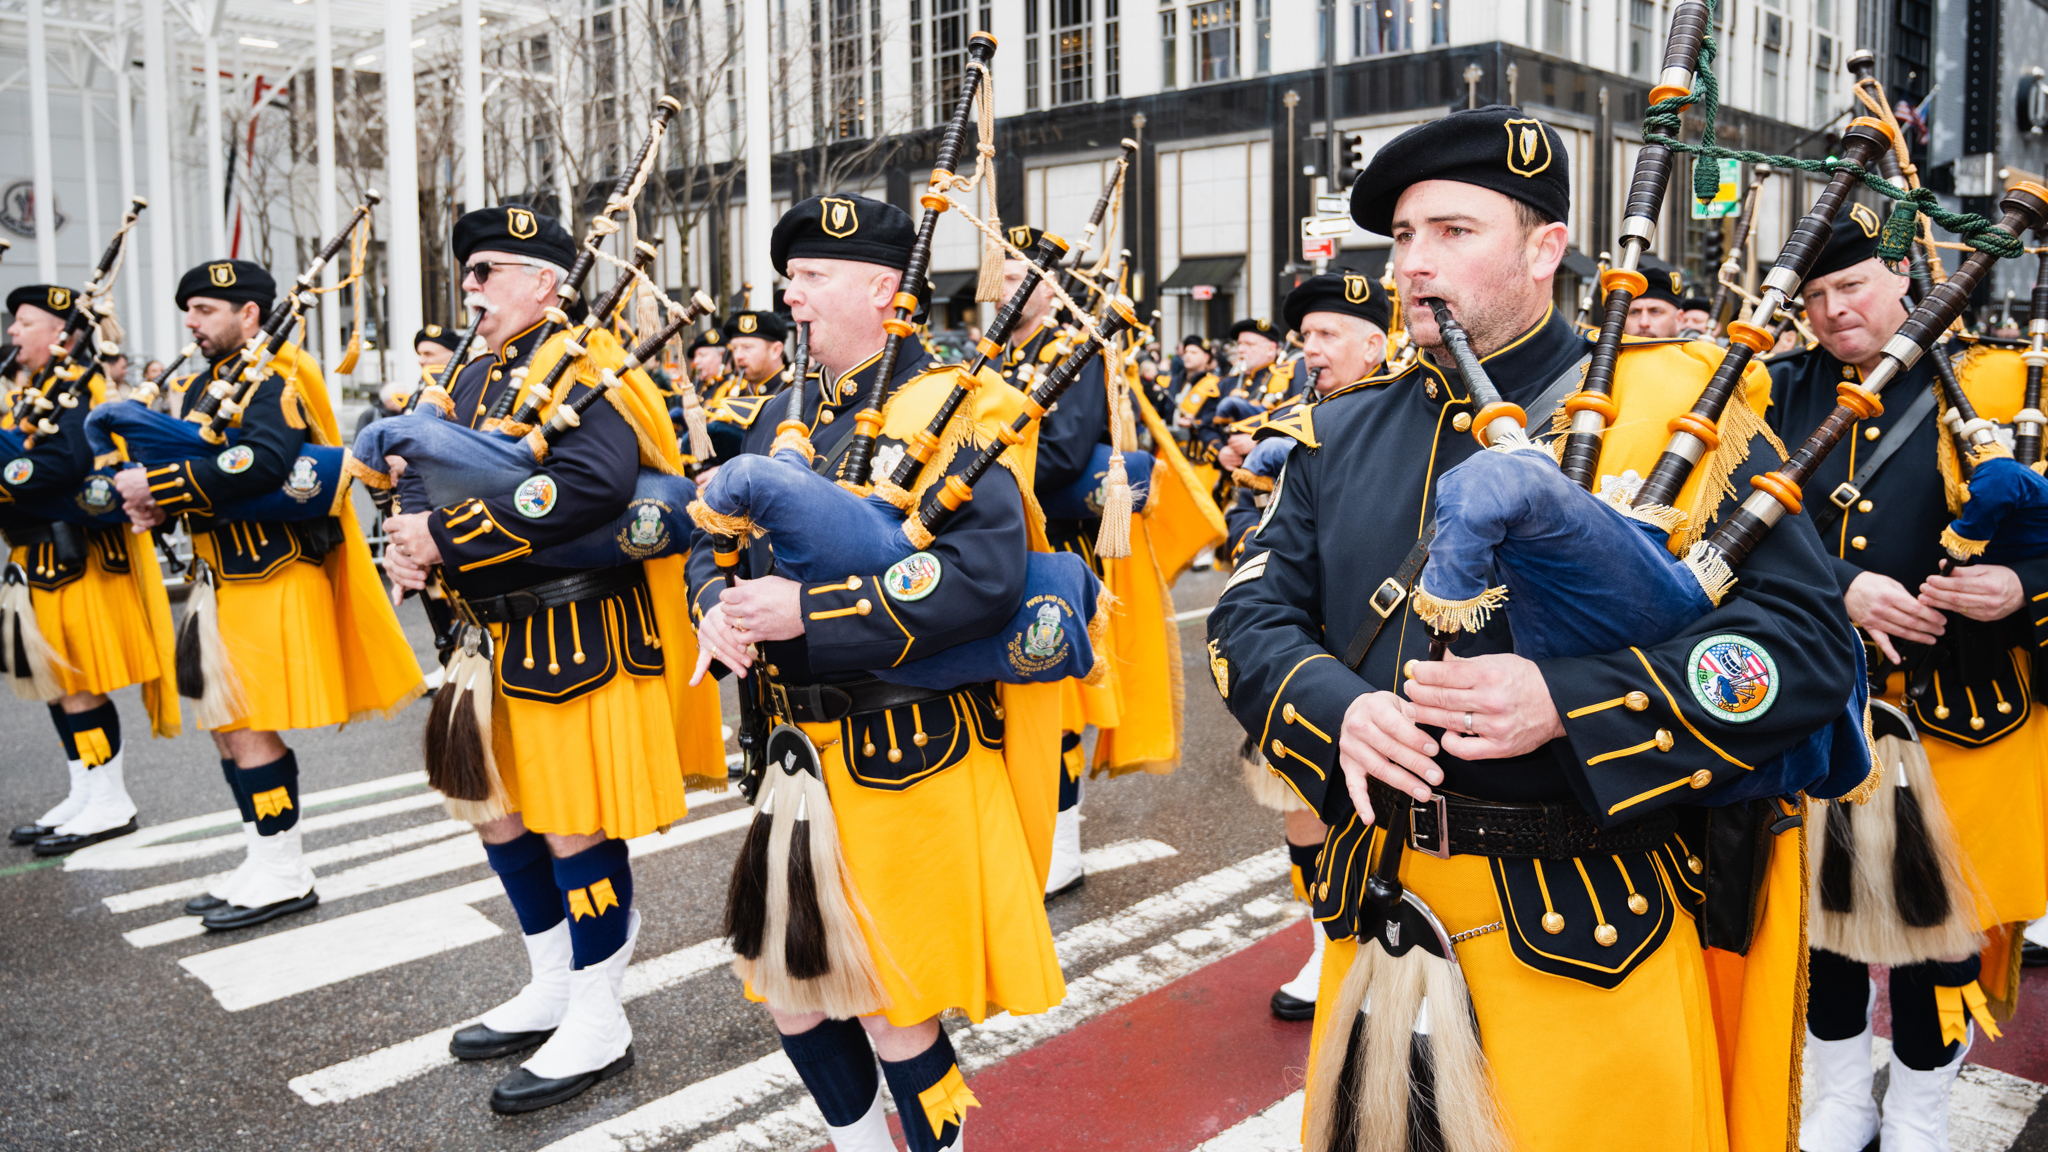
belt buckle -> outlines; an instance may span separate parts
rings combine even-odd
[[[767,684],[771,706],[781,718],[793,724],[797,722],[791,705],[787,687],[778,681],[770,679]]]
[[[1829,501],[1846,512],[1862,495],[1861,491],[1850,482],[1844,482],[1829,494]]]
[[[1389,577],[1376,588],[1369,599],[1369,606],[1383,619],[1389,618],[1407,597],[1407,591],[1394,577]]]
[[[1436,858],[1447,860],[1451,854],[1449,845],[1447,800],[1444,796],[1433,792],[1427,801],[1412,801],[1408,813],[1408,842],[1411,849]],[[1418,812],[1425,810],[1433,812],[1432,827],[1418,825]],[[1426,835],[1431,843],[1422,842]]]

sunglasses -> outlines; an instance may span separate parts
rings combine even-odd
[[[479,261],[468,265],[463,269],[465,276],[472,277],[479,286],[486,284],[496,268],[511,266],[542,267],[538,262],[527,260],[500,260],[498,261]]]

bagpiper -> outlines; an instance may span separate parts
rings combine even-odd
[[[319,900],[301,844],[300,765],[279,733],[392,714],[423,692],[423,677],[370,558],[361,528],[351,512],[300,520],[261,522],[221,519],[214,509],[304,481],[303,445],[340,445],[339,431],[320,369],[311,355],[288,343],[260,370],[262,378],[228,423],[239,435],[215,455],[183,460],[132,459],[113,479],[138,532],[180,516],[191,535],[196,575],[215,605],[204,624],[192,618],[204,666],[225,665],[240,686],[239,698],[224,706],[229,715],[210,724],[226,780],[240,811],[249,853],[234,873],[184,905],[211,931],[240,929],[313,908]],[[248,260],[216,260],[191,268],[179,281],[175,298],[207,367],[172,383],[167,398],[171,415],[185,415],[217,382],[232,387],[246,368],[242,352],[260,337],[278,299],[272,274]]]
[[[731,387],[723,395],[766,395],[779,390],[786,370],[784,359],[784,344],[788,334],[787,319],[780,314],[772,311],[739,310],[729,315],[720,329],[734,369]]]

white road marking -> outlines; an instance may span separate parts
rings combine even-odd
[[[447,937],[440,947],[404,954],[389,951],[380,936],[392,933],[420,941],[435,941],[433,926],[455,906],[503,895],[502,884],[493,876],[449,889],[186,958],[179,963],[207,983],[224,1007],[236,1011],[463,946],[475,940]],[[320,881],[318,891],[354,895],[485,862],[481,841],[465,837],[395,856]],[[628,842],[636,858],[746,827],[753,813],[744,808],[680,825],[668,833]],[[142,934],[160,930],[173,940],[205,932],[196,917],[181,918],[124,935],[132,944]],[[318,962],[301,966],[300,956],[310,949],[318,950]],[[227,958],[194,966],[195,961],[225,953]],[[302,932],[314,944],[300,944]]]
[[[1204,619],[1211,613],[1213,606],[1184,610],[1176,613],[1175,619],[1177,623],[1184,624],[1195,620]]]
[[[393,1087],[432,1070],[457,1063],[447,1050],[453,1033],[470,1021],[464,1021],[292,1079],[288,1086],[310,1105],[341,1103]],[[631,966],[626,975],[621,999],[629,1001],[663,990],[728,964],[733,956],[723,938],[704,941]]]
[[[221,835],[167,844],[150,845],[132,837],[89,847],[72,856],[105,848],[113,850],[94,857],[81,867],[95,870],[126,871],[160,867],[242,850],[245,842],[237,817],[236,830]],[[442,796],[431,791],[303,818],[300,824],[309,834],[442,805]]]
[[[386,967],[417,960],[504,934],[498,924],[473,908],[439,893],[387,905],[343,918],[203,952],[179,960],[181,966],[212,988],[216,1000],[228,1011],[240,1011]]]
[[[1020,1018],[1004,1013],[952,1034],[963,1073],[969,1074],[1036,1045],[1278,931],[1300,914],[1296,908],[1276,904],[1260,894],[1251,902],[1287,913],[1260,924],[1246,924],[1246,911],[1229,912],[1142,951],[1118,958],[1067,984],[1066,1000],[1046,1013]],[[1287,865],[1284,852],[1276,849],[1204,876],[1126,910],[1073,928],[1054,941],[1064,969],[1071,969],[1113,947],[1157,931],[1284,876]],[[650,1148],[716,1123],[772,1094],[755,1091],[746,1080],[734,1085],[729,1071],[550,1144],[543,1152],[622,1152]],[[808,1098],[765,1117],[689,1146],[701,1152],[767,1148],[795,1148],[825,1136],[822,1120]],[[778,1051],[743,1067],[750,1077],[770,1078],[791,1067]]]
[[[1194,1152],[1301,1152],[1302,1145],[1300,1137],[1305,1099],[1304,1091],[1296,1091],[1263,1111],[1250,1117],[1199,1146]]]
[[[308,865],[317,868],[438,840],[470,831],[471,826],[463,821],[442,820],[307,852],[305,858]],[[111,913],[123,913],[199,895],[230,874],[225,871],[191,879],[176,881],[106,897],[102,901]]]
[[[1088,874],[1097,874],[1137,864],[1179,855],[1178,850],[1160,841],[1146,839],[1136,839],[1117,842],[1104,846],[1082,852],[1083,871]]]
[[[66,858],[66,870],[100,868],[99,859],[137,847],[151,845],[196,831],[239,827],[240,817],[238,810],[232,808],[142,828],[133,836],[81,849]],[[300,798],[301,805],[308,807],[426,784],[425,771],[414,771],[304,794]]]

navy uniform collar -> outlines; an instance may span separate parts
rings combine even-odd
[[[548,322],[543,318],[510,338],[500,350],[492,355],[492,361],[495,366],[517,365],[529,359],[537,349],[537,342],[530,338]]]

